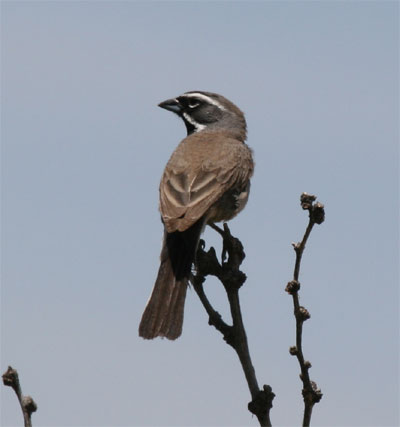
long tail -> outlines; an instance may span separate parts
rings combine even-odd
[[[139,328],[139,335],[146,339],[152,339],[159,336],[174,340],[180,336],[182,332],[184,313],[184,307],[189,278],[191,271],[191,267],[194,260],[199,239],[205,221],[201,219],[184,232],[165,233],[163,246],[161,254],[161,262],[156,281],[150,298],[143,313]]]

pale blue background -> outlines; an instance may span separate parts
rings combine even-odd
[[[291,299],[283,290],[291,276],[295,257],[290,242],[300,240],[308,218],[297,203],[301,191],[315,193],[326,206],[327,221],[313,231],[303,262],[301,301],[312,313],[304,331],[305,356],[312,361],[311,375],[325,395],[313,414],[313,426],[398,426],[398,346],[399,342],[398,241],[398,23],[398,2],[2,2],[2,232],[1,371],[10,364],[20,371],[24,391],[34,397],[40,408],[33,418],[34,426],[256,426],[257,422],[246,409],[250,397],[236,356],[207,323],[207,317],[194,292],[189,291],[183,337],[174,343],[161,340],[146,342],[137,337],[138,322],[156,276],[162,231],[157,209],[159,177],[171,152],[186,132],[182,123],[171,114],[156,107],[159,102],[188,90],[209,90],[224,94],[245,111],[249,128],[249,144],[254,150],[257,166],[248,208],[231,225],[232,232],[243,240],[247,255],[243,268],[249,278],[240,295],[251,351],[260,384],[269,383],[276,394],[271,415],[275,426],[301,425],[302,405],[298,366],[287,350],[295,342]],[[12,390],[2,387],[2,426],[22,425],[22,418]],[[227,307],[220,284],[209,281],[206,288],[218,309],[227,317]],[[205,235],[209,243],[219,242],[210,230]]]

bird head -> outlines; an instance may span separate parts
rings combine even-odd
[[[158,105],[162,108],[173,112],[183,119],[189,135],[196,132],[226,130],[238,134],[243,141],[246,139],[246,122],[243,112],[233,103],[221,95],[209,92],[199,91],[189,91],[175,98],[172,98],[162,102]]]

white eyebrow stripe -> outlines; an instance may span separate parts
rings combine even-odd
[[[182,96],[189,97],[194,97],[205,100],[207,102],[218,107],[219,108],[224,111],[227,109],[221,104],[217,101],[212,98],[211,98],[206,95],[199,93],[195,92],[193,93],[187,93]]]
[[[187,122],[194,126],[195,130],[195,132],[198,132],[206,128],[206,126],[198,123],[194,120],[193,119],[190,115],[185,112],[183,112],[183,116]]]

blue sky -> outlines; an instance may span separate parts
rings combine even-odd
[[[249,129],[248,140],[257,163],[247,210],[231,222],[231,232],[242,240],[247,256],[242,268],[249,277],[240,294],[252,357],[260,384],[270,384],[276,394],[271,416],[274,426],[300,425],[302,413],[299,367],[287,349],[295,343],[291,300],[283,289],[292,276],[294,257],[291,242],[301,239],[308,218],[298,205],[301,192],[315,193],[326,206],[326,222],[314,230],[304,256],[301,274],[301,302],[312,314],[304,329],[305,356],[313,363],[310,373],[325,395],[314,410],[313,426],[393,426],[399,424],[399,330],[398,247],[399,27],[398,2],[261,2],[34,2],[2,2],[1,84],[2,200],[1,372],[10,364],[19,370],[24,392],[32,395],[40,407],[33,417],[35,426],[231,426],[258,425],[246,408],[250,397],[236,356],[207,323],[207,318],[194,292],[188,294],[183,335],[176,343],[163,340],[145,342],[137,336],[138,322],[156,276],[162,231],[158,210],[158,184],[167,158],[185,134],[184,126],[175,116],[156,107],[159,102],[189,90],[209,90],[225,95],[245,111]],[[1,425],[21,425],[22,419],[15,396],[2,386]],[[228,319],[228,308],[221,285],[209,279],[206,289],[216,308]],[[210,229],[205,234],[206,243],[221,247],[218,238]]]

